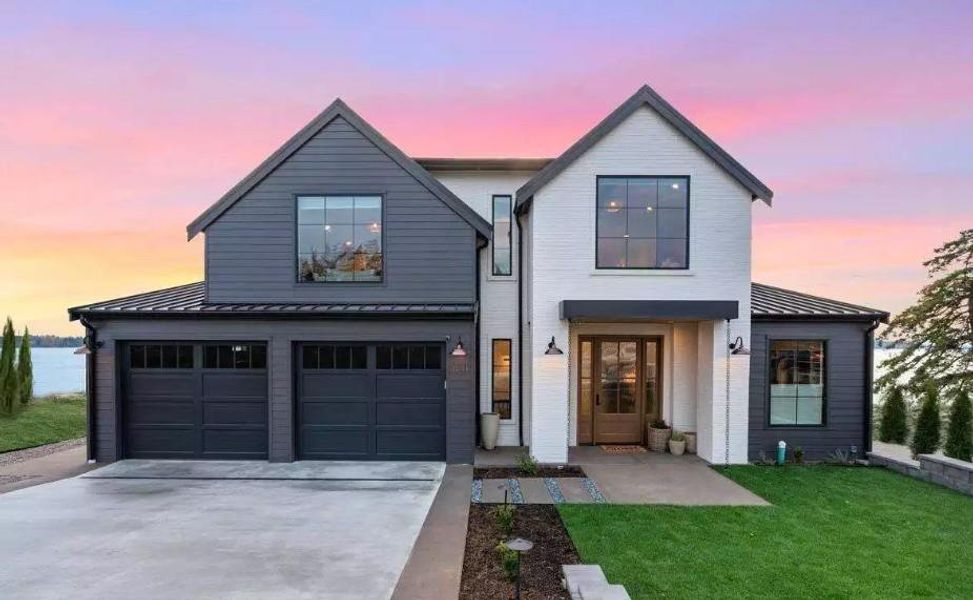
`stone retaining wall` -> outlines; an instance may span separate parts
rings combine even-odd
[[[951,458],[931,455],[919,455],[918,467],[914,461],[908,462],[873,453],[869,453],[868,457],[870,465],[881,466],[905,475],[940,485],[968,495],[973,496],[973,464]]]

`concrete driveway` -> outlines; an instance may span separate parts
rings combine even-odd
[[[378,599],[390,597],[441,481],[444,467],[437,463],[296,463],[290,464],[160,461],[123,461],[81,476],[0,495],[0,598],[127,598]]]

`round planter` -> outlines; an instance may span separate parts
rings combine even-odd
[[[498,413],[483,413],[481,416],[481,432],[483,448],[487,450],[493,450],[496,446],[499,430],[499,424],[500,418]]]
[[[668,442],[668,446],[670,453],[676,456],[679,456],[684,454],[687,444],[685,440],[679,441],[675,441],[670,439]]]
[[[696,454],[697,450],[697,434],[694,432],[685,432],[686,440],[686,452],[690,454]]]
[[[672,429],[670,428],[660,429],[649,427],[648,430],[648,441],[649,449],[656,452],[666,452],[667,444],[671,435]]]

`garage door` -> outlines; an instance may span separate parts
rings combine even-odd
[[[377,344],[303,344],[298,349],[298,457],[304,459],[387,460],[443,460],[445,453],[445,392],[444,347],[438,344],[381,343]]]
[[[258,343],[185,343],[133,342],[124,347],[122,420],[123,424],[123,454],[129,458],[236,459],[267,459],[267,393],[266,345]]]

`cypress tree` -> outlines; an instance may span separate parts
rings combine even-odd
[[[15,360],[16,348],[14,330],[12,320],[8,317],[3,331],[2,342],[0,349],[0,412],[9,415],[13,414],[19,400],[17,374],[15,366]]]
[[[24,334],[22,338],[17,363],[17,372],[18,376],[20,404],[25,406],[30,402],[33,396],[33,378],[30,335],[29,330],[25,327]]]
[[[902,444],[906,443],[908,434],[907,418],[907,409],[903,391],[900,387],[896,386],[889,389],[883,405],[879,434],[879,438],[882,442]]]
[[[950,411],[946,443],[944,449],[944,455],[973,463],[973,407],[969,394],[965,391],[960,391],[955,394]]]
[[[935,452],[940,447],[940,430],[941,424],[938,393],[938,389],[934,381],[930,379],[926,383],[924,397],[916,423],[916,428],[912,442],[913,457],[917,457],[921,454],[929,454]]]

